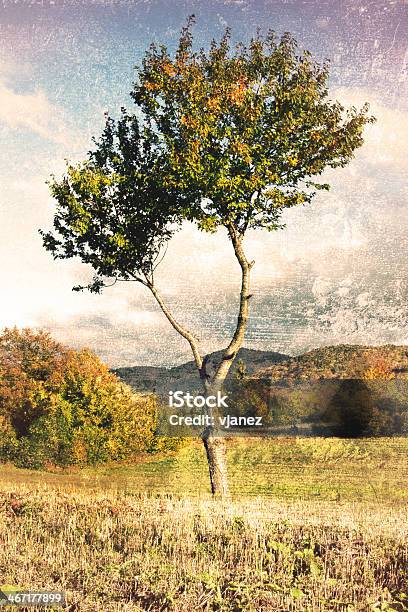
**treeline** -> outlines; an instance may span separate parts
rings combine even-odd
[[[278,428],[292,427],[294,433],[301,435],[331,436],[347,438],[379,436],[408,435],[408,379],[392,377],[385,370],[370,368],[359,378],[333,379],[304,379],[294,380],[289,378],[277,380],[265,379],[243,379],[230,385],[230,399],[237,415],[262,416],[263,427]]]
[[[47,332],[13,328],[4,330],[0,337],[0,461],[10,461],[21,467],[39,468],[50,465],[94,464],[111,460],[124,460],[141,451],[153,450],[159,445],[154,436],[157,409],[155,396],[137,394],[128,386],[118,379],[96,355],[87,349],[76,351],[65,347],[53,339]]]
[[[242,367],[239,378],[231,392],[232,402],[239,414],[252,414],[263,417],[263,425],[278,429],[290,428],[299,435],[337,436],[347,438],[370,436],[408,435],[408,350],[406,346],[385,345],[378,346],[338,345],[315,349],[272,365],[249,377]]]

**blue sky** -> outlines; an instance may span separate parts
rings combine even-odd
[[[196,14],[196,45],[205,47],[213,36],[219,37],[227,25],[232,27],[235,40],[248,39],[257,27],[294,32],[301,46],[310,49],[318,59],[331,58],[331,93],[344,103],[360,105],[367,99],[379,121],[367,131],[366,143],[350,166],[329,175],[334,189],[328,194],[322,194],[311,207],[287,213],[287,230],[271,235],[256,233],[249,236],[247,248],[255,260],[253,314],[246,346],[294,353],[326,343],[407,343],[407,147],[407,4],[404,0],[386,1],[273,0],[197,1],[74,2],[10,3],[6,0],[0,12],[0,259],[2,274],[0,325],[44,326],[68,344],[91,346],[113,365],[140,363],[172,365],[189,358],[187,347],[176,337],[151,300],[139,287],[117,287],[99,297],[72,293],[71,286],[86,279],[91,273],[78,262],[55,262],[43,251],[37,229],[51,225],[52,205],[45,182],[51,172],[61,173],[64,158],[81,160],[90,144],[90,136],[99,132],[106,109],[114,115],[121,105],[131,105],[128,93],[135,75],[133,69],[151,40],[174,47],[181,27],[189,13]],[[207,238],[188,226],[174,240],[158,277],[162,290],[180,318],[201,335],[205,348],[219,348],[225,343],[235,318],[238,271],[224,235]],[[214,272],[220,254],[222,279],[219,287]],[[181,266],[183,273],[178,279],[174,271]]]

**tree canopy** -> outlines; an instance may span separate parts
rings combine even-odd
[[[270,30],[264,38],[259,34],[246,46],[242,44],[232,47],[228,30],[218,44],[213,40],[209,52],[193,50],[192,19],[182,31],[178,48],[173,59],[165,47],[152,45],[144,60],[131,96],[142,111],[150,133],[158,133],[167,154],[167,184],[185,190],[193,190],[201,196],[188,216],[205,230],[233,224],[242,234],[249,226],[276,229],[283,209],[311,201],[317,189],[328,189],[328,185],[315,181],[325,168],[346,165],[362,142],[363,127],[373,119],[367,116],[368,106],[346,110],[339,102],[332,102],[328,97],[328,63],[319,65],[307,51],[300,55],[295,39],[287,32],[280,39]]]
[[[157,149],[154,136],[149,140],[143,136],[137,117],[128,114],[122,108],[122,116],[118,122],[107,116],[104,130],[99,140],[94,139],[95,148],[90,152],[86,161],[76,166],[68,164],[66,174],[60,182],[54,178],[50,181],[50,188],[58,207],[54,220],[55,235],[42,232],[45,248],[53,253],[56,258],[69,258],[78,256],[84,263],[90,264],[96,273],[92,283],[87,288],[98,293],[105,279],[135,280],[138,275],[149,276],[153,271],[162,247],[172,235],[181,219],[180,213],[183,198],[176,190],[163,187],[162,162],[161,152]]]
[[[65,176],[59,181],[54,176],[49,184],[57,205],[53,232],[42,232],[45,246],[57,258],[79,257],[94,268],[95,277],[88,289],[99,291],[107,279],[136,280],[143,282],[152,275],[163,247],[184,220],[194,221],[201,230],[214,231],[222,225],[239,237],[249,228],[278,229],[283,209],[311,201],[318,190],[330,188],[328,184],[317,180],[326,168],[346,165],[361,144],[364,126],[374,120],[368,114],[368,107],[347,109],[328,98],[328,63],[319,65],[308,52],[300,53],[294,38],[288,32],[279,39],[272,30],[264,37],[259,34],[246,46],[240,43],[233,48],[228,30],[219,43],[213,41],[208,52],[193,49],[192,25],[194,20],[190,18],[180,37],[179,45],[173,58],[165,46],[151,46],[137,72],[137,80],[131,95],[136,106],[132,113],[122,108],[119,120],[107,116],[104,130],[85,162],[75,166],[68,164]]]

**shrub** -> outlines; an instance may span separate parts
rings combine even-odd
[[[15,328],[5,330],[0,338],[0,460],[10,460],[20,466],[38,468],[50,463],[60,465],[88,463],[93,464],[110,460],[127,459],[140,450],[147,450],[152,446],[156,416],[156,399],[151,395],[136,395],[128,386],[121,382],[97,356],[88,350],[69,350],[53,340],[45,331],[35,332],[29,329],[19,330]]]

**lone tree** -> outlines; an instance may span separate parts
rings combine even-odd
[[[317,191],[330,189],[328,185],[317,180],[327,167],[346,166],[361,143],[364,126],[374,120],[368,113],[368,105],[346,110],[339,102],[328,99],[328,64],[317,64],[309,52],[298,53],[296,40],[288,32],[279,39],[272,30],[265,37],[259,33],[246,45],[232,46],[228,29],[219,42],[213,41],[208,51],[193,49],[192,16],[182,30],[177,51],[172,56],[165,46],[151,45],[137,71],[137,80],[131,93],[135,108],[131,113],[122,108],[119,120],[107,116],[104,131],[83,163],[69,166],[61,180],[52,179],[49,186],[57,204],[53,233],[42,233],[45,248],[59,259],[78,257],[93,268],[95,276],[86,288],[94,292],[118,281],[134,281],[142,284],[150,291],[172,326],[190,345],[199,377],[207,394],[220,389],[243,342],[248,320],[250,295],[250,273],[254,262],[248,260],[242,243],[247,230],[261,228],[271,231],[282,227],[281,216],[284,209],[311,202]],[[211,233],[225,227],[241,271],[241,287],[236,328],[217,368],[210,373],[197,336],[180,323],[169,309],[155,284],[154,273],[169,240],[185,220],[195,223],[199,230]],[[212,492],[218,495],[228,494],[224,439],[212,428],[207,428],[203,436],[209,467]]]

